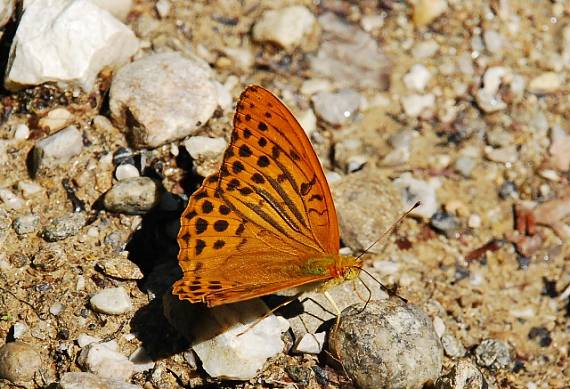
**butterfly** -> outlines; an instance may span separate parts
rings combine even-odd
[[[273,94],[262,86],[250,85],[242,93],[237,104],[230,143],[224,154],[222,164],[218,172],[206,178],[201,186],[191,197],[187,207],[181,216],[181,227],[177,237],[180,249],[178,259],[184,277],[174,283],[172,292],[182,300],[205,303],[208,307],[237,302],[296,288],[317,288],[323,291],[334,285],[357,278],[362,267],[362,259],[339,254],[339,227],[333,199],[320,162],[304,130],[289,109]]]

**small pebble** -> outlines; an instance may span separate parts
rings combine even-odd
[[[329,123],[335,125],[343,125],[354,119],[354,116],[360,107],[361,98],[360,94],[351,89],[344,89],[337,92],[320,92],[312,97],[312,101],[317,115]]]
[[[403,109],[406,115],[413,118],[420,116],[424,111],[428,110],[432,110],[435,106],[435,96],[432,94],[419,95],[418,93],[413,95],[405,96],[401,98]]]
[[[532,340],[536,340],[538,344],[542,347],[547,347],[551,345],[553,340],[551,336],[549,331],[544,327],[532,327],[529,332],[528,334],[528,338]]]
[[[125,178],[118,182],[104,195],[103,204],[108,211],[130,214],[144,214],[154,207],[159,201],[158,185],[150,178],[144,177]]]
[[[448,7],[447,0],[419,0],[414,3],[413,15],[412,16],[414,24],[418,27],[423,27],[428,25],[437,18],[447,11]]]
[[[22,384],[31,381],[34,377],[35,373],[41,368],[41,358],[38,352],[26,343],[17,341],[4,344],[5,345],[0,346],[0,378],[3,378],[15,384]]]
[[[435,318],[434,316],[433,323],[434,329],[439,338],[441,338],[445,332],[446,328],[444,321],[439,317],[437,315]]]
[[[424,65],[420,64],[416,64],[411,67],[409,72],[404,76],[403,81],[407,88],[413,91],[418,92],[423,92],[429,81],[431,77],[431,73]]]
[[[138,280],[143,278],[144,276],[138,266],[137,266],[128,259],[127,255],[117,255],[101,260],[96,263],[96,268],[106,275],[117,279],[128,280]]]
[[[562,85],[563,81],[562,75],[555,72],[546,72],[534,78],[529,82],[528,89],[530,93],[539,94],[546,94],[553,93],[559,90]]]
[[[499,195],[502,199],[506,199],[511,197],[515,198],[518,197],[518,191],[515,183],[511,181],[506,181],[500,186],[499,191]]]
[[[330,81],[326,79],[312,78],[305,80],[301,86],[300,91],[303,95],[307,96],[311,96],[317,93],[322,92],[329,91],[332,89],[332,85]]]
[[[470,178],[472,176],[472,172],[475,167],[477,163],[475,159],[471,157],[467,156],[460,156],[456,161],[454,165],[454,169],[458,172],[464,177],[466,178]]]
[[[85,224],[86,222],[86,215],[82,212],[76,212],[53,220],[46,226],[43,232],[43,236],[47,241],[52,242],[58,241],[76,235]]]
[[[132,309],[132,303],[128,294],[124,288],[120,287],[114,288],[107,288],[100,291],[90,298],[90,303],[93,309],[98,312],[113,315],[119,315],[128,312]]]
[[[32,154],[33,163],[32,170],[37,171],[43,168],[52,168],[62,164],[68,161],[75,156],[80,154],[83,148],[83,140],[81,132],[74,126],[70,126],[38,141],[33,149],[33,156]]]
[[[206,157],[211,158],[222,154],[227,147],[227,143],[224,138],[214,138],[203,136],[194,136],[187,139],[184,143],[184,145],[191,157],[196,160]]]
[[[510,354],[509,347],[502,341],[494,339],[486,339],[479,344],[475,350],[476,362],[481,366],[493,369],[507,369],[511,367],[513,363]]]
[[[28,139],[28,138],[30,134],[30,130],[28,126],[24,123],[19,123],[16,127],[14,131],[14,139],[18,141],[22,141]]]
[[[359,388],[378,388],[383,387],[418,388],[430,381],[435,381],[441,371],[443,359],[442,346],[430,320],[423,311],[416,306],[404,303],[395,296],[387,300],[371,301],[363,313],[361,305],[353,305],[343,311],[337,332],[330,335],[329,344],[334,355],[342,360],[345,371]]]
[[[34,182],[30,181],[19,181],[17,185],[18,189],[22,192],[22,194],[25,199],[29,199],[32,198],[39,193],[43,192],[43,187],[40,185]]]
[[[502,50],[503,50],[504,40],[503,36],[499,32],[495,30],[486,30],[483,34],[483,40],[485,44],[487,51],[491,53],[496,55],[501,54]]]
[[[33,257],[32,260],[32,267],[45,272],[52,272],[59,269],[66,263],[67,259],[67,255],[60,243],[44,243]]]
[[[28,326],[23,322],[15,322],[12,328],[12,334],[15,340],[16,339],[20,339],[28,330]]]
[[[8,189],[0,189],[0,199],[5,205],[8,209],[21,209],[25,204],[24,200],[19,197],[10,190]]]
[[[483,376],[475,364],[468,359],[462,359],[455,364],[449,373],[438,378],[435,384],[435,389],[485,389],[489,387]]]
[[[416,131],[409,129],[403,129],[393,134],[389,137],[388,141],[392,147],[396,149],[401,148],[408,148],[411,146],[413,139],[419,135]]]
[[[501,98],[494,94],[489,93],[483,89],[480,89],[476,94],[476,100],[478,105],[484,112],[488,113],[492,113],[506,109],[507,105]]]
[[[439,49],[438,43],[433,40],[429,40],[416,43],[412,49],[412,55],[417,59],[429,58],[436,54]]]
[[[115,174],[116,179],[120,181],[129,178],[139,177],[141,175],[140,174],[138,170],[135,166],[131,164],[125,163],[125,164],[118,165],[116,169]]]
[[[272,42],[286,49],[291,49],[300,45],[303,41],[306,35],[311,32],[316,22],[316,18],[306,6],[296,5],[292,6],[276,10],[269,10],[264,12],[255,24],[253,28],[253,36],[255,40],[262,42]]]
[[[392,183],[399,189],[402,196],[402,200],[406,208],[413,206],[417,201],[421,201],[421,205],[413,210],[411,214],[425,218],[431,218],[437,210],[439,206],[437,201],[435,187],[429,183],[424,181],[415,179],[409,173],[405,173]]]
[[[434,228],[443,233],[449,238],[455,237],[455,236],[461,227],[461,221],[455,216],[446,212],[439,211],[431,216],[430,223]]]
[[[50,133],[60,130],[69,125],[73,122],[74,118],[71,112],[64,108],[55,108],[47,113],[47,115],[43,117],[39,120],[38,126],[43,129]]]
[[[167,17],[170,12],[171,6],[171,5],[170,1],[166,0],[158,0],[155,5],[158,14],[162,19]]]
[[[475,214],[471,214],[468,219],[468,223],[467,223],[469,227],[475,229],[480,227],[481,225],[481,218],[479,215]]]
[[[65,307],[61,302],[57,302],[50,306],[49,311],[52,315],[57,316],[61,314],[65,308]]]
[[[140,389],[140,385],[131,384],[127,383],[122,380],[107,378],[92,373],[84,372],[67,372],[62,375],[61,379],[58,383],[58,387],[62,389],[77,389],[81,388],[98,389]]]
[[[302,337],[297,343],[294,347],[294,352],[299,353],[318,354],[322,351],[325,340],[326,333],[324,332],[314,333],[305,333]]]
[[[92,373],[105,378],[124,381],[129,379],[134,372],[134,364],[124,355],[117,351],[118,347],[115,341],[103,343],[93,342],[83,347],[77,359],[80,366]]]
[[[446,355],[452,358],[460,358],[466,355],[466,350],[460,341],[454,336],[447,332],[441,336],[441,341],[444,351]]]
[[[20,235],[30,234],[38,230],[39,222],[39,216],[32,214],[26,214],[15,219],[13,225],[15,232]]]
[[[486,146],[484,149],[486,158],[494,162],[505,163],[512,163],[516,162],[519,158],[518,152],[516,146],[511,146],[496,148],[490,146]]]
[[[309,137],[316,131],[317,127],[317,118],[313,110],[309,108],[299,115],[298,118],[299,124],[301,125],[305,132]]]

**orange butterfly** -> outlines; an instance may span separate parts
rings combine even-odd
[[[358,277],[363,262],[355,257],[339,255],[339,229],[335,207],[323,170],[312,146],[304,131],[288,108],[276,96],[262,87],[253,85],[246,88],[240,96],[233,122],[234,126],[230,144],[225,152],[222,165],[218,173],[206,178],[200,189],[194,193],[181,217],[181,228],[178,235],[180,249],[178,260],[185,275],[173,285],[173,293],[183,300],[206,303],[209,307],[246,300],[301,286],[325,290],[330,286]]]

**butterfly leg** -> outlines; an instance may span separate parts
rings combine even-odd
[[[289,304],[299,298],[303,293],[304,292],[300,292],[291,297],[290,299],[286,300],[267,312],[262,316],[258,318],[251,324],[242,332],[237,335],[237,336],[241,336],[246,333],[258,324],[263,320],[268,317],[281,308]]]
[[[340,321],[341,311],[336,303],[328,291],[325,291],[324,294],[327,299],[334,309],[336,314],[336,318],[334,331],[336,332],[340,323]]]

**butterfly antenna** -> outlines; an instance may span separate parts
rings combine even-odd
[[[410,213],[421,205],[421,201],[417,201],[413,206],[396,220],[389,229],[388,229],[375,241],[371,244],[361,253],[355,259],[360,259],[364,255],[368,253],[370,249],[388,236],[392,234],[393,232],[399,225]]]
[[[386,292],[390,296],[395,296],[402,300],[405,303],[407,303],[407,300],[396,293],[396,288],[389,288],[384,285],[370,273],[370,272],[363,268],[358,269],[366,274],[376,282],[380,285],[381,289]]]

